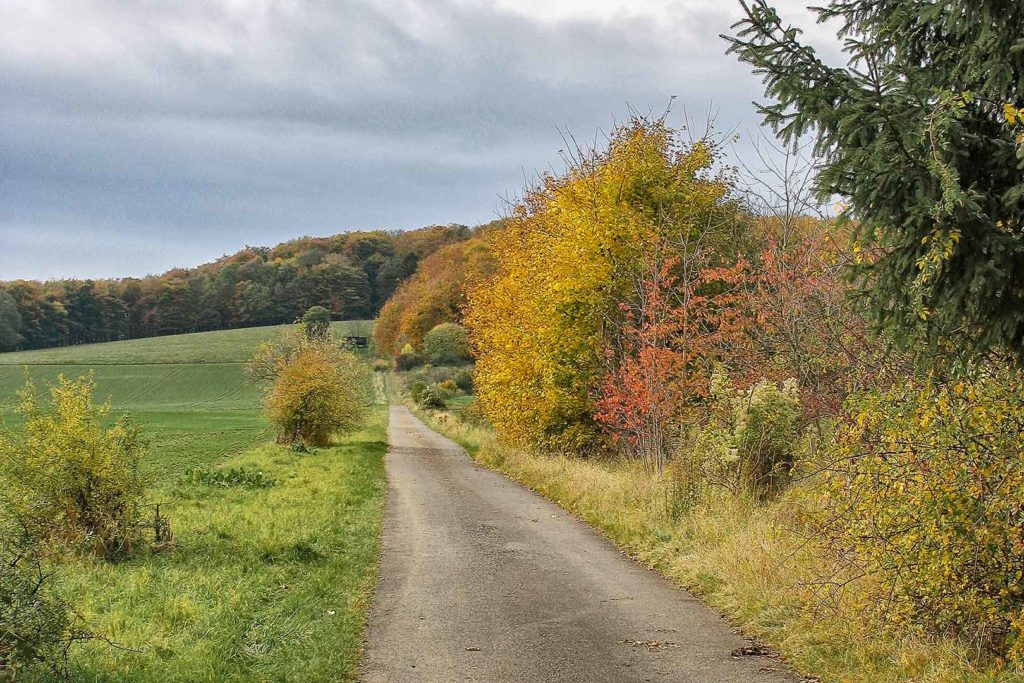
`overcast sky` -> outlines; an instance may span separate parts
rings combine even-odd
[[[298,236],[377,228],[404,229],[439,223],[477,224],[497,217],[504,197],[514,194],[540,170],[559,167],[560,129],[588,141],[635,110],[661,112],[674,94],[677,124],[684,110],[700,121],[710,108],[717,112],[718,130],[752,130],[758,123],[751,101],[761,97],[760,82],[730,56],[720,36],[740,14],[735,0],[152,0],[3,0],[0,4],[0,279],[142,275],[206,262],[247,245],[270,245]],[[776,6],[825,45],[830,33],[813,25],[800,0],[776,0]]]

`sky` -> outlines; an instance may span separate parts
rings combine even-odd
[[[737,0],[116,0],[4,0],[0,5],[0,280],[26,278],[139,276],[210,261],[248,245],[271,245],[303,235],[324,235],[359,229],[408,229],[434,224],[479,224],[502,215],[506,202],[542,171],[559,168],[565,132],[590,143],[635,111],[658,115],[674,95],[672,123],[701,122],[714,113],[717,130],[754,138],[759,120],[752,101],[762,99],[760,83],[719,38],[742,13]],[[833,32],[815,25],[802,0],[775,0],[782,17],[807,30],[808,39],[835,55]]]

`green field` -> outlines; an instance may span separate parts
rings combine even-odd
[[[243,365],[258,345],[280,331],[279,326],[204,333],[0,355],[0,415],[9,426],[17,426],[9,405],[27,372],[37,383],[94,372],[98,398],[109,401],[115,413],[130,412],[152,444],[143,468],[153,482],[148,501],[161,504],[176,536],[172,550],[146,552],[115,564],[93,560],[75,560],[58,568],[59,589],[80,614],[84,626],[118,646],[98,640],[74,647],[70,663],[73,681],[286,681],[352,680],[357,666],[365,607],[372,592],[384,490],[385,409],[378,406],[365,430],[340,439],[335,445],[303,456],[275,444],[261,416],[258,390],[245,381]],[[190,467],[243,467],[264,473],[276,483],[268,489],[224,488],[188,482],[183,477]],[[335,323],[336,334],[367,334],[373,323]]]
[[[286,326],[270,326],[213,332],[208,332],[24,352],[0,353],[0,405],[9,403],[24,383],[26,371],[38,385],[53,381],[61,374],[72,378],[93,371],[97,385],[97,399],[110,402],[114,412],[131,412],[151,440],[152,456],[145,465],[146,471],[158,480],[172,479],[189,466],[212,464],[231,454],[264,441],[269,436],[260,414],[259,391],[245,380],[243,366],[259,345],[280,333]],[[372,331],[372,321],[346,321],[332,323],[332,332],[338,336],[353,334],[367,337]],[[0,408],[0,417],[11,421],[10,408]]]

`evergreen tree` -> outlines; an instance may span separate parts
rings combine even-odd
[[[834,0],[817,11],[820,21],[837,21],[849,60],[846,67],[828,66],[764,0],[743,4],[747,17],[735,25],[730,50],[763,76],[766,95],[775,101],[761,108],[765,121],[789,144],[806,134],[814,135],[822,166],[816,183],[821,197],[841,196],[855,225],[861,255],[856,269],[870,291],[876,316],[911,339],[921,330],[931,342],[948,346],[955,342],[980,353],[996,347],[1008,348],[1024,360],[1024,117],[1017,107],[1024,107],[1024,4],[1018,0]]]

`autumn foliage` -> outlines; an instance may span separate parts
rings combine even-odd
[[[495,267],[490,244],[484,235],[497,228],[484,226],[471,239],[444,247],[425,259],[412,277],[400,286],[394,295],[383,307],[374,329],[375,348],[378,354],[385,357],[395,357],[407,343],[415,350],[419,352],[425,335],[441,323],[460,323],[462,309],[465,304],[467,287],[488,277]]]
[[[706,143],[684,144],[661,122],[636,121],[613,132],[607,150],[583,152],[569,159],[570,167],[564,177],[546,176],[513,210],[506,228],[492,244],[499,265],[496,277],[471,291],[466,317],[477,352],[477,386],[483,410],[498,429],[513,439],[560,450],[585,451],[605,447],[607,440],[595,416],[595,394],[604,377],[608,344],[627,315],[620,304],[634,285],[637,268],[648,260],[646,245],[663,242],[680,251],[709,225],[720,226],[731,209],[725,201],[727,187],[709,172],[715,153]]]
[[[362,424],[372,400],[372,382],[369,369],[351,352],[329,337],[309,337],[298,327],[282,334],[278,339],[262,345],[246,368],[250,377],[265,387],[264,406],[268,421],[277,428],[277,442],[310,446],[328,446],[333,436],[354,430]]]

